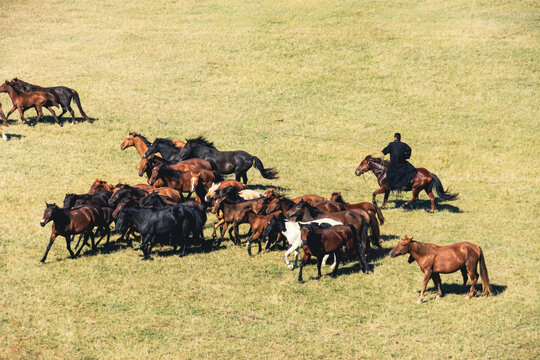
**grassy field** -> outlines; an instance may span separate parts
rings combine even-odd
[[[2,4],[0,72],[5,79],[16,77],[45,86],[66,85],[78,90],[85,113],[100,120],[61,127],[48,121],[30,129],[18,120],[6,129],[11,140],[0,144],[0,359],[58,358],[113,359],[209,358],[214,359],[288,358],[539,359],[540,283],[540,253],[537,239],[540,195],[539,114],[540,7],[533,1],[157,1],[52,1],[12,1]],[[182,259],[159,247],[153,262],[139,262],[139,254],[119,243],[70,261],[63,238],[55,242],[45,265],[39,265],[51,228],[38,226],[46,202],[61,202],[66,192],[85,193],[95,178],[132,183],[145,181],[137,176],[139,156],[134,149],[119,150],[120,143],[131,129],[152,138],[157,136],[180,139],[204,134],[222,150],[243,149],[260,157],[265,165],[279,168],[281,179],[269,182],[253,169],[248,173],[251,185],[277,185],[290,195],[342,193],[349,202],[369,201],[377,185],[374,176],[356,177],[352,174],[362,158],[387,144],[396,130],[413,149],[412,164],[434,171],[446,186],[460,193],[459,201],[438,204],[436,214],[429,214],[426,194],[410,212],[395,207],[410,194],[391,199],[382,231],[385,248],[369,261],[375,271],[365,276],[352,264],[343,266],[337,279],[327,277],[298,286],[295,273],[285,267],[281,251],[248,257],[245,247],[236,247],[227,240],[219,251],[192,254]],[[436,301],[432,282],[423,305],[415,304],[422,277],[416,264],[408,265],[405,257],[392,259],[385,255],[405,233],[419,241],[442,244],[466,240],[482,246],[496,296],[464,300],[460,274],[442,275],[444,297]],[[12,107],[7,94],[0,94],[5,113]],[[308,280],[317,273],[313,265],[303,272]]]

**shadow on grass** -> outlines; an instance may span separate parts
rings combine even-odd
[[[400,237],[396,235],[380,235],[381,242],[382,241],[384,242],[389,241],[399,239]]]
[[[25,137],[24,135],[14,134],[5,133],[6,136],[8,140],[9,141],[13,139],[15,139],[19,140],[24,137]]]
[[[57,124],[57,123],[54,118],[50,115],[45,115],[40,119],[39,123],[52,124]],[[87,121],[85,118],[81,117],[75,117],[75,123],[79,123],[86,122],[92,123],[98,119],[91,118]],[[65,114],[63,117],[59,119],[61,124],[70,124],[72,120],[70,116],[66,117]],[[38,117],[34,117],[30,118],[27,118],[28,121],[34,122],[37,118]]]
[[[470,290],[470,279],[468,284],[464,286],[458,283],[445,284],[443,280],[441,291],[442,290],[443,297],[448,294],[463,295],[467,295]],[[492,296],[497,296],[502,293],[508,288],[504,285],[497,285],[491,284]],[[482,291],[482,285],[480,279],[475,287],[476,293],[477,297]],[[426,293],[428,291],[436,293],[437,290],[435,286],[426,289]],[[420,293],[420,290],[417,291]]]
[[[401,208],[406,211],[410,211],[423,209],[428,212],[430,211],[431,207],[431,200],[417,200],[410,205],[403,207],[403,205],[409,200],[394,200],[395,208]],[[436,198],[435,207],[435,213],[442,211],[448,211],[454,213],[463,213],[463,211],[457,207],[446,203],[442,203]]]

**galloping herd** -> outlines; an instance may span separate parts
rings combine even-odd
[[[367,274],[372,245],[380,248],[380,225],[384,225],[384,216],[375,201],[375,195],[385,193],[383,209],[389,193],[384,180],[388,163],[381,158],[366,157],[356,170],[356,176],[371,170],[377,177],[382,188],[373,193],[373,202],[346,203],[339,192],[333,193],[329,200],[314,193],[289,199],[270,186],[263,194],[247,188],[247,172],[253,165],[265,179],[278,179],[278,171],[273,168],[266,168],[258,157],[241,150],[233,151],[220,151],[209,141],[202,137],[180,141],[158,138],[151,142],[138,133],[130,132],[121,145],[121,150],[134,146],[140,155],[139,176],[147,175],[147,184],[132,185],[119,183],[114,185],[97,178],[86,194],[66,194],[62,207],[47,203],[40,226],[53,222],[50,240],[40,263],[45,263],[50,248],[58,236],[65,237],[68,252],[72,258],[78,257],[85,245],[95,250],[102,240],[110,242],[111,224],[121,235],[117,241],[123,241],[132,247],[133,238],[140,238],[140,249],[143,255],[142,260],[151,259],[152,247],[158,243],[171,246],[183,257],[192,245],[205,249],[218,248],[228,230],[230,241],[241,246],[239,224],[250,224],[246,246],[250,256],[252,243],[257,242],[259,253],[265,241],[267,251],[279,246],[288,247],[284,257],[286,265],[292,270],[297,266],[299,248],[304,250],[297,281],[303,283],[302,269],[312,255],[317,258],[318,280],[321,276],[321,267],[331,255],[333,259],[331,275],[335,278],[340,261],[357,260],[362,271]],[[467,299],[473,296],[478,278],[477,267],[479,263],[484,294],[490,293],[490,284],[481,247],[465,242],[444,246],[417,242],[406,236],[390,253],[391,257],[410,253],[409,262],[417,261],[425,275],[419,300],[423,301],[426,285],[431,278],[437,287],[437,297],[442,296],[440,274],[461,271],[465,286],[469,276],[472,284]],[[0,92],[8,92],[14,106],[5,117],[0,107],[0,115],[6,127],[9,115],[18,108],[22,122],[34,126],[42,116],[42,107],[47,108],[60,126],[59,118],[68,110],[75,124],[74,113],[70,106],[72,98],[86,120],[92,120],[83,112],[77,91],[63,86],[46,88],[30,84],[16,78],[0,86]],[[435,205],[432,189],[436,189],[441,200],[456,200],[457,194],[448,193],[434,174],[422,169],[427,175],[421,185],[413,189],[413,198],[408,204],[416,200],[419,191],[424,189],[430,198],[432,213]],[[203,233],[209,208],[217,217],[211,240],[205,239]],[[28,108],[35,108],[38,116],[34,123],[27,122],[23,115]],[[63,111],[57,118],[51,107],[60,105]],[[234,174],[236,180],[226,179],[222,175]],[[294,252],[294,265],[289,262],[289,255]],[[2,137],[8,139],[0,126]]]

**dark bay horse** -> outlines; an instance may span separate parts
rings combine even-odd
[[[463,285],[465,287],[469,276],[471,279],[471,287],[466,299],[470,299],[473,296],[478,278],[477,265],[480,264],[480,273],[483,289],[482,294],[486,295],[491,293],[488,273],[483,254],[482,249],[478,246],[468,242],[461,242],[443,246],[439,246],[432,244],[417,242],[405,235],[403,239],[390,253],[391,258],[409,253],[412,258],[417,262],[424,274],[421,293],[418,301],[419,305],[423,300],[426,287],[431,278],[437,287],[437,299],[442,295],[440,273],[446,274],[455,272],[460,270],[463,277]]]
[[[79,96],[76,90],[63,86],[47,87],[43,87],[25,82],[14,77],[10,83],[17,90],[25,93],[38,91],[42,91],[52,95],[57,103],[59,103],[62,108],[62,113],[57,117],[60,118],[67,110],[71,115],[73,125],[75,122],[74,112],[70,105],[73,98],[81,114],[87,122],[91,120],[84,112],[81,105]]]
[[[345,210],[349,210],[360,209],[366,211],[371,214],[377,215],[380,225],[384,225],[384,217],[381,210],[376,203],[364,202],[352,204],[345,202],[342,197],[341,192],[333,192],[330,199],[339,203],[342,204]]]
[[[60,208],[55,204],[47,204],[40,224],[43,228],[48,222],[53,221],[52,230],[49,243],[47,247],[44,255],[40,262],[42,265],[45,261],[49,251],[57,236],[65,236],[67,249],[73,259],[78,255],[90,237],[92,241],[92,247],[94,247],[94,234],[92,231],[95,226],[106,227],[105,222],[98,209],[90,205],[86,205],[70,209],[64,208]],[[74,253],[71,248],[71,243],[72,235],[84,234],[84,241],[80,248]]]
[[[340,250],[342,246],[346,247],[348,251],[358,256],[360,268],[367,274],[368,272],[368,267],[364,251],[357,238],[356,233],[356,229],[351,225],[337,225],[329,227],[324,226],[320,227],[316,224],[301,225],[301,236],[303,252],[303,256],[299,271],[298,282],[303,284],[302,271],[304,266],[312,255],[317,258],[317,266],[318,274],[315,279],[320,279],[321,275],[321,267],[324,256],[328,254],[334,254],[336,257],[336,265],[331,275],[332,277],[336,277],[340,258]]]
[[[459,193],[451,193],[443,188],[442,184],[438,177],[424,168],[417,168],[417,175],[411,181],[406,191],[412,190],[413,194],[413,198],[402,206],[406,207],[417,199],[420,192],[424,189],[429,196],[431,203],[431,212],[434,213],[435,203],[435,199],[432,191],[434,186],[440,199],[444,201],[452,201],[458,198]],[[384,201],[382,207],[384,210],[390,191],[386,183],[386,174],[389,163],[382,158],[368,155],[358,166],[355,172],[356,175],[359,176],[371,170],[377,178],[380,188],[373,193],[372,200],[374,204],[376,195],[384,193]]]
[[[62,124],[56,116],[55,111],[50,107],[54,106],[58,106],[56,99],[53,95],[42,91],[38,91],[26,93],[17,90],[6,80],[0,87],[0,92],[7,92],[11,99],[13,106],[6,116],[6,121],[11,114],[17,109],[23,122],[29,126],[33,125],[24,119],[24,112],[30,108],[35,108],[38,115],[34,123],[34,126],[40,120],[43,115],[42,108],[44,107],[49,110],[58,124],[62,127]]]
[[[262,176],[267,179],[277,179],[278,171],[273,168],[265,168],[259,158],[241,150],[233,151],[220,151],[216,149],[212,142],[207,141],[204,137],[198,137],[194,139],[187,139],[184,148],[180,151],[168,142],[158,138],[148,149],[146,155],[150,155],[159,151],[166,159],[173,161],[180,161],[192,158],[199,158],[204,159],[216,165],[216,170],[223,174],[228,174],[235,173],[236,182],[242,180],[245,184],[248,181],[247,172],[253,165],[260,171]]]
[[[134,146],[141,157],[144,157],[146,151],[148,147],[151,143],[147,138],[142,135],[135,132],[129,132],[127,137],[123,141],[120,146],[120,148],[122,151],[129,147]],[[172,141],[179,149],[183,148],[186,142],[180,141]]]

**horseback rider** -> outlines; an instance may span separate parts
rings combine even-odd
[[[410,158],[411,154],[411,148],[406,143],[402,142],[400,133],[394,133],[394,141],[389,143],[381,152],[385,155],[390,153],[390,163],[387,170],[386,178],[386,182],[390,189],[391,190],[411,190],[410,184],[413,178],[416,176],[417,172],[416,168],[408,162],[406,160]]]

